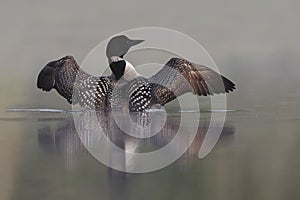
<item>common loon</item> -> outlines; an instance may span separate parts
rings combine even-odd
[[[163,106],[177,97],[185,93],[190,92],[200,96],[204,96],[223,93],[227,93],[235,89],[235,84],[225,77],[205,66],[192,63],[184,59],[178,58],[171,58],[160,71],[148,79],[139,75],[131,63],[124,59],[124,55],[128,52],[131,47],[145,41],[143,40],[132,40],[124,35],[114,36],[108,43],[106,50],[106,54],[112,74],[109,76],[93,76],[83,71],[72,56],[66,56],[60,59],[48,63],[41,71],[38,76],[37,83],[37,87],[45,91],[49,91],[53,88],[71,104],[77,104],[89,109],[105,109],[111,107],[113,102],[114,105],[121,105],[120,98],[124,97],[115,98],[116,95],[114,91],[120,91],[127,96],[127,105],[130,111],[143,111],[156,104]],[[126,81],[126,84],[121,84],[122,81]]]

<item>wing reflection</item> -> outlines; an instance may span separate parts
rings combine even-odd
[[[142,153],[155,151],[167,145],[174,138],[178,131],[181,119],[180,113],[167,113],[164,123],[158,116],[151,117],[149,113],[135,113],[125,117],[123,112],[118,116],[116,116],[109,112],[84,112],[79,114],[80,116],[79,124],[75,125],[73,118],[68,118],[54,126],[50,124],[42,127],[38,130],[38,139],[42,149],[52,154],[63,157],[68,167],[79,165],[79,156],[87,154],[86,147],[93,148],[97,151],[102,151],[104,150],[94,145],[103,138],[98,132],[101,129],[106,137],[116,146],[125,151],[114,151],[114,149],[106,149],[109,162],[114,165],[118,165],[120,169],[125,169],[129,168],[134,164],[135,160],[130,157],[129,153]],[[181,163],[188,164],[188,159],[198,159],[198,153],[201,146],[209,125],[209,121],[205,120],[201,120],[197,133],[191,145],[181,157]],[[221,139],[234,133],[234,128],[225,123],[221,136]],[[127,124],[129,119],[137,128],[128,126],[124,129],[120,123]],[[180,143],[169,150],[173,152],[179,149]],[[140,135],[127,134],[130,130]],[[148,136],[154,131],[157,131],[157,134]],[[148,127],[141,131],[140,127]],[[122,122],[116,122],[118,117]],[[193,119],[192,113],[190,119]],[[184,125],[189,127],[189,124]]]

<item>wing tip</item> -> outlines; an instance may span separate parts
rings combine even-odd
[[[223,76],[222,75],[223,85],[224,83],[224,88],[226,93],[232,92],[236,89],[236,85],[231,81],[225,77]]]
[[[54,86],[55,81],[54,72],[55,74],[55,69],[46,65],[41,71],[38,76],[37,83],[37,87],[38,89],[42,89],[43,91],[47,91],[47,92],[51,90]]]

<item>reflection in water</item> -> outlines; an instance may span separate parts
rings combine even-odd
[[[88,153],[83,144],[91,148],[101,140],[101,137],[97,132],[101,126],[101,129],[111,142],[124,151],[114,151],[114,149],[108,150],[108,153],[110,164],[119,165],[124,169],[134,164],[135,160],[130,158],[129,153],[142,153],[155,151],[161,149],[172,141],[177,133],[180,124],[181,118],[180,114],[168,114],[165,123],[158,132],[158,133],[150,137],[146,137],[153,129],[153,127],[161,126],[160,121],[150,116],[150,113],[136,113],[126,117],[131,120],[132,120],[133,124],[142,127],[148,127],[136,137],[126,134],[126,131],[116,123],[115,116],[107,112],[96,112],[96,118],[91,117],[91,113],[83,112],[81,115],[83,121],[81,121],[83,128],[86,128],[85,131],[80,130],[78,134],[73,118],[67,118],[54,127],[49,124],[39,128],[38,133],[38,138],[39,144],[43,150],[51,154],[61,156],[66,164],[67,168],[71,168],[74,166],[78,166],[80,159],[77,158],[83,155],[87,155]],[[193,142],[177,163],[184,167],[188,167],[190,159],[198,159],[198,153],[201,146],[209,125],[209,121],[204,120],[200,122],[198,130]],[[225,137],[234,133],[234,128],[231,126],[225,125],[222,132],[221,137]],[[108,168],[110,175],[123,175],[125,174],[112,169]],[[174,145],[169,151],[177,151],[182,147]],[[190,119],[193,119],[191,115]]]
[[[38,130],[38,141],[42,149],[49,153],[54,154],[61,155],[64,159],[64,160],[68,167],[77,166],[78,164],[78,157],[79,153],[85,152],[83,145],[82,145],[78,136],[76,132],[72,118],[68,118],[65,120],[56,127],[52,128],[50,124],[46,125]]]
[[[224,177],[217,174],[220,166],[224,169],[231,169],[231,161],[220,161],[221,165],[215,163],[214,159],[198,159],[198,153],[209,124],[207,120],[211,118],[208,113],[202,114],[197,134],[190,148],[176,161],[164,169],[151,173],[137,175],[118,171],[105,166],[91,156],[82,143],[80,137],[92,144],[97,139],[97,135],[93,135],[89,131],[84,135],[80,135],[75,127],[74,118],[67,114],[56,114],[46,115],[42,113],[38,117],[27,121],[22,133],[24,137],[24,150],[22,154],[24,159],[20,159],[19,167],[15,176],[15,185],[12,199],[138,199],[163,199],[167,198],[180,199],[186,196],[189,200],[200,194],[207,198],[210,192],[206,192],[207,174],[212,176],[212,180],[220,182],[219,177]],[[167,113],[164,126],[157,134],[147,138],[138,138],[124,133],[118,126],[109,113],[97,113],[97,121],[88,121],[91,126],[100,126],[106,135],[115,145],[130,152],[151,152],[167,145],[175,137],[181,118],[181,113]],[[126,168],[130,167],[135,160],[129,159],[125,152],[121,153],[111,151],[106,151],[111,161]],[[234,127],[225,124],[221,137],[221,150],[226,146],[226,141],[233,141]],[[154,121],[148,116],[131,115],[131,120],[143,126],[160,124],[159,121]],[[180,186],[185,192],[180,196],[173,196]],[[193,120],[194,113],[189,113],[188,122]],[[155,188],[155,192],[151,195],[147,196],[146,192],[152,192],[150,188]],[[176,152],[176,146],[171,150]],[[187,128],[192,124],[186,123]]]

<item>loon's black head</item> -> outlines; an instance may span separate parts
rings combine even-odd
[[[123,58],[122,57],[128,52],[129,48],[140,43],[144,41],[145,40],[134,40],[130,39],[124,35],[120,35],[114,37],[108,42],[106,50],[106,54],[108,58],[114,57],[114,56]]]
[[[110,66],[111,69],[116,79],[118,80],[123,76],[126,71],[135,71],[131,64],[124,60],[123,57],[128,51],[131,47],[140,43],[144,41],[145,40],[134,40],[130,39],[124,35],[120,35],[114,37],[108,42],[106,50],[106,54],[108,58]],[[127,70],[125,69],[128,68]]]

